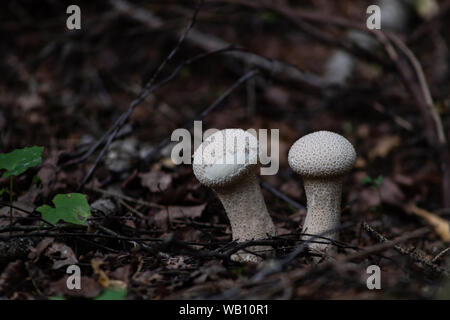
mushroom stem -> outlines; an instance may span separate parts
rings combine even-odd
[[[304,179],[304,184],[307,201],[307,213],[302,232],[307,234],[321,236],[334,240],[338,240],[338,231],[336,230],[340,224],[341,202],[341,196],[343,177],[337,177],[333,179],[308,178]],[[309,244],[309,248],[320,251],[329,250],[330,246],[328,243],[314,243]],[[315,238],[313,241],[327,242],[327,240],[320,238]],[[308,236],[303,236],[304,240],[311,239],[314,237]]]
[[[232,228],[233,240],[240,242],[257,239],[264,239],[275,234],[275,227],[269,214],[266,207],[257,178],[252,174],[245,177],[237,183],[231,186],[218,188],[216,186],[215,190],[225,209]]]
[[[255,172],[258,167],[258,142],[255,136],[240,129],[227,129],[217,132],[206,139],[194,154],[193,171],[198,180],[203,184],[215,190],[225,209],[231,225],[233,240],[240,242],[265,239],[276,234],[276,229],[267,210]],[[251,246],[238,252],[230,257],[233,261],[257,262],[261,261],[261,255],[271,254],[273,250],[267,246]],[[247,253],[254,250],[255,254]]]

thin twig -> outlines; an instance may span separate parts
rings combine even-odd
[[[167,207],[154,203],[141,200],[137,199],[124,195],[114,192],[94,187],[88,185],[84,187],[88,190],[89,190],[104,194],[109,196],[121,199],[135,203],[141,205],[148,207],[155,208],[159,208],[163,209]]]
[[[259,70],[251,70],[242,76],[230,87],[218,98],[210,105],[206,108],[198,115],[194,117],[185,123],[184,128],[190,128],[195,120],[201,119],[205,118],[208,114],[218,107],[233,91],[239,87],[248,80],[254,77],[259,74]],[[171,140],[170,137],[166,137],[148,154],[145,160],[147,164],[151,163],[163,148],[169,144]]]
[[[444,207],[450,207],[450,152],[440,116],[435,107],[421,66],[417,59],[411,51],[400,39],[391,33],[375,32],[375,36],[383,46],[390,59],[394,62],[401,79],[404,85],[414,99],[422,116],[424,123],[424,131],[427,142],[435,151],[437,162],[442,174],[442,203]],[[396,47],[400,50],[402,55],[397,52]],[[402,59],[402,56],[407,59]]]
[[[95,161],[82,181],[77,187],[77,191],[81,190],[86,183],[88,182],[98,166],[99,163],[108,149],[113,140],[114,140],[120,129],[125,123],[134,111],[136,107],[142,103],[151,93],[168,82],[167,78],[159,83],[153,86],[154,81],[164,67],[172,58],[179,49],[187,34],[192,28],[195,23],[197,15],[200,9],[198,5],[189,24],[185,31],[181,36],[175,47],[163,61],[151,79],[146,84],[137,98],[133,100],[128,109],[127,112],[123,113],[116,122],[108,131],[94,146],[99,147],[107,136],[106,142]],[[88,152],[93,152],[92,147]],[[169,80],[173,78],[170,76]]]
[[[276,189],[269,184],[264,181],[262,181],[261,184],[261,186],[269,191],[277,197],[281,199],[287,203],[291,205],[295,208],[299,210],[306,210],[306,207],[295,201],[280,191]]]
[[[433,264],[434,263],[440,259],[442,257],[448,252],[450,252],[450,247],[447,248],[443,250],[432,259]]]
[[[320,89],[323,87],[323,82],[320,76],[304,71],[292,64],[282,61],[265,57],[256,53],[250,52],[243,49],[236,52],[230,52],[226,55],[240,61],[245,64],[269,72],[273,76],[280,76],[286,78],[291,81],[297,83],[304,83],[313,88]],[[152,30],[157,29],[164,25],[164,21],[147,10],[135,6],[124,0],[110,0],[111,5],[118,11],[126,14],[133,19],[142,23]],[[185,38],[192,44],[206,51],[215,51],[221,48],[233,46],[233,45],[213,35],[202,32],[193,27],[191,31]]]
[[[428,267],[434,271],[447,277],[450,277],[450,273],[445,269],[435,264],[431,261],[422,257],[418,253],[414,251],[408,250],[399,245],[394,245],[393,248],[402,254],[406,255],[412,259],[423,264]],[[362,223],[363,228],[376,238],[379,242],[384,243],[388,243],[391,241],[379,233],[373,228],[365,222]]]
[[[326,272],[342,265],[347,262],[357,259],[361,259],[381,251],[391,248],[399,243],[415,238],[423,236],[429,232],[429,228],[421,228],[405,234],[391,241],[363,248],[355,253],[342,257],[337,257],[337,261],[330,260],[307,269],[300,269],[296,268],[289,271],[284,271],[284,276],[286,276],[291,284],[297,284],[304,280],[308,279],[314,276],[320,276]],[[264,278],[253,278],[220,294],[220,295],[210,297],[210,299],[238,299],[245,293],[244,288],[255,287],[259,287],[268,283],[272,283],[272,287],[275,291],[284,290],[279,279],[282,270],[278,270],[269,276]]]

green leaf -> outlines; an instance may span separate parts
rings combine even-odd
[[[348,134],[352,133],[354,129],[353,125],[352,123],[347,121],[347,122],[344,123],[343,127],[343,131]]]
[[[272,23],[276,21],[276,15],[269,11],[265,11],[260,14],[260,18],[265,22],[268,23]]]
[[[31,147],[22,149],[17,149],[9,153],[4,154],[0,154],[0,170],[7,170],[3,173],[2,178],[6,178],[12,176],[17,176],[21,174],[27,170],[27,169],[35,166],[41,164],[42,160],[42,154],[44,147],[33,146],[35,147]]]
[[[191,74],[191,72],[189,68],[187,67],[183,68],[182,68],[180,72],[180,76],[183,80],[184,79],[190,76]]]
[[[382,177],[381,175],[377,177],[374,181],[374,185],[377,187],[379,187],[382,183],[384,179],[383,176]]]
[[[32,181],[33,184],[39,185],[41,182],[41,181],[38,175],[34,175]]]
[[[127,290],[125,289],[105,289],[100,295],[95,298],[95,300],[122,300],[126,298],[127,294]]]
[[[366,185],[372,184],[372,178],[369,176],[368,176],[364,177],[364,178],[360,180],[361,184]]]
[[[48,300],[66,300],[64,297],[60,296],[53,296],[48,298],[50,299]]]
[[[69,194],[59,194],[54,197],[53,201],[55,208],[45,205],[38,207],[36,211],[40,212],[44,220],[52,224],[56,224],[60,220],[70,223],[81,225],[85,225],[87,218],[91,216],[90,207],[88,203],[84,194],[74,193]]]
[[[287,202],[287,206],[290,213],[292,213],[292,214],[297,212],[297,210],[292,204],[288,203]]]

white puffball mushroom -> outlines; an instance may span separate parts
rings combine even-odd
[[[275,235],[276,229],[267,210],[255,172],[258,167],[258,142],[255,136],[241,129],[226,129],[217,132],[208,137],[198,148],[194,153],[193,170],[196,177],[202,184],[211,188],[216,192],[224,207],[231,225],[232,235],[233,240],[240,242],[262,239]],[[259,262],[262,258],[242,250],[231,256],[231,260],[246,262]],[[260,253],[270,252],[272,248],[265,246],[251,246],[247,250]]]
[[[356,153],[354,147],[347,139],[340,135],[329,131],[319,131],[304,136],[296,141],[290,149],[288,157],[289,164],[294,171],[302,176],[306,193],[307,203],[307,213],[302,232],[312,235],[317,235],[336,240],[338,239],[338,231],[336,230],[339,226],[340,221],[341,203],[341,193],[344,177],[353,167],[356,157]],[[330,249],[330,243],[310,243],[308,247],[314,251],[324,252]],[[320,238],[316,238],[311,241],[327,241]],[[304,236],[303,239],[311,239],[311,236]]]

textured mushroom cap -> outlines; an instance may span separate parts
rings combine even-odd
[[[203,184],[210,187],[223,187],[234,184],[242,178],[249,174],[253,174],[258,165],[257,163],[258,155],[258,143],[257,138],[248,132],[241,129],[226,129],[217,132],[208,137],[199,147],[194,153],[193,170],[196,177]]]
[[[306,177],[323,178],[343,175],[350,171],[354,164],[356,157],[355,149],[349,141],[341,135],[327,131],[319,131],[304,136],[296,141],[290,149],[288,157],[289,164],[294,171],[301,175]]]

